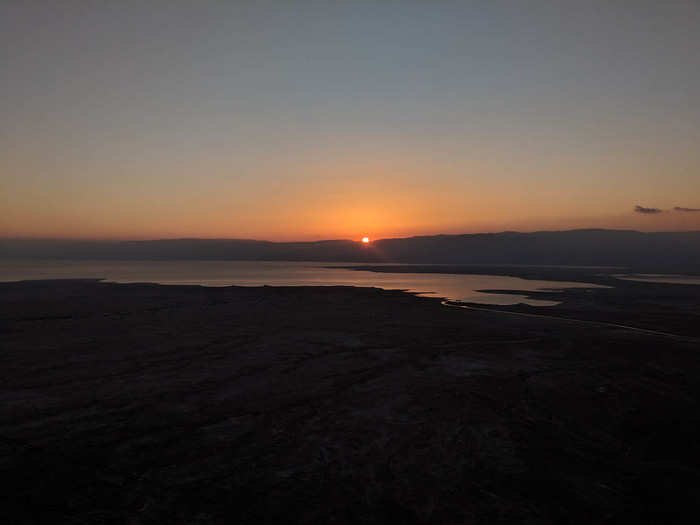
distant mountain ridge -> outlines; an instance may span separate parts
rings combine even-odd
[[[229,239],[173,239],[134,241],[40,240],[32,239],[0,239],[0,258],[128,259],[187,260],[201,259],[224,260],[262,260],[419,263],[424,264],[506,264],[529,265],[599,265],[641,268],[684,268],[700,270],[700,231],[678,232],[641,232],[630,230],[587,229],[562,231],[516,232],[423,236],[377,240],[366,246],[359,242],[347,240],[334,240],[311,242],[281,242]]]

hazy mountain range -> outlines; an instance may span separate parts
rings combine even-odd
[[[626,230],[590,230],[546,231],[527,233],[509,232],[478,234],[425,236],[377,240],[368,245],[348,240],[332,240],[313,242],[279,242],[227,239],[182,239],[127,241],[0,239],[0,258],[141,259],[181,259],[327,261],[474,264],[581,265],[607,265],[640,268],[683,268],[700,271],[700,231],[682,232],[642,232]]]

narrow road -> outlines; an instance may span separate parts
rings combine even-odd
[[[440,303],[445,306],[470,310],[481,311],[510,315],[539,318],[562,321],[618,328],[641,333],[672,338],[687,341],[697,341],[697,338],[659,331],[646,329],[632,326],[600,321],[594,321],[547,315],[526,313],[477,307],[454,303],[446,300],[444,300]]]

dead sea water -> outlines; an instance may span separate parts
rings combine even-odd
[[[197,261],[53,260],[0,260],[0,281],[18,281],[22,280],[96,278],[119,283],[149,282],[163,284],[218,286],[351,286],[406,290],[428,296],[441,297],[450,300],[495,305],[507,305],[523,303],[535,306],[553,306],[558,302],[532,299],[524,295],[485,293],[478,290],[505,290],[530,291],[572,288],[596,288],[594,284],[554,281],[530,280],[507,276],[455,274],[417,273],[380,273],[368,271],[358,271],[339,267],[353,265],[348,263],[231,261]]]

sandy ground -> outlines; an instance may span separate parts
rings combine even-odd
[[[700,499],[700,367],[697,314],[690,291],[684,301],[665,301],[663,294],[639,291],[649,299],[640,303],[631,288],[625,293],[576,291],[550,314],[629,322],[684,336],[668,337],[607,326],[444,307],[439,300],[390,291],[349,288],[221,288],[111,284],[88,281],[49,281],[0,284],[0,466],[3,482],[0,518],[3,523],[447,523],[695,523]],[[537,312],[536,308],[512,307],[504,309]]]

